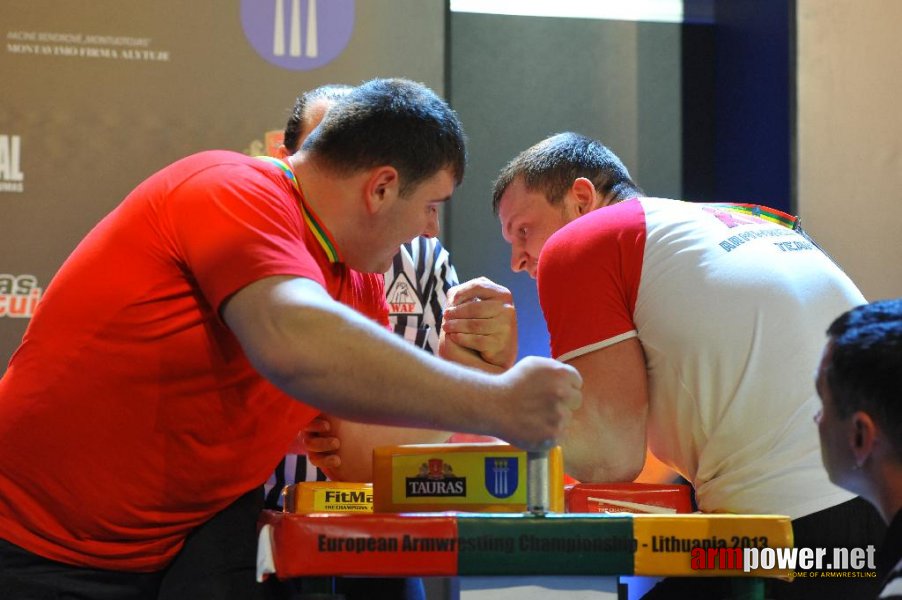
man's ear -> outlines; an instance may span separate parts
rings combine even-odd
[[[292,154],[284,144],[280,144],[276,150],[277,154],[277,158],[284,159],[288,157]]]
[[[368,210],[372,215],[391,205],[399,195],[400,184],[398,171],[393,167],[385,165],[371,169],[365,183],[364,191]]]
[[[594,186],[591,181],[583,177],[576,178],[570,188],[570,194],[573,204],[573,208],[577,216],[581,216],[597,208],[596,204],[597,194]]]
[[[876,424],[872,418],[867,412],[861,411],[857,411],[851,416],[850,421],[849,442],[857,467],[863,466],[874,450],[878,432]]]

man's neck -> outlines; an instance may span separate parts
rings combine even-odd
[[[875,506],[885,521],[889,524],[902,508],[902,465],[894,464],[881,469],[873,496],[869,499]]]
[[[358,241],[367,231],[368,224],[365,204],[363,198],[366,174],[340,174],[322,164],[302,150],[286,159],[296,176],[307,204],[330,234],[336,246],[349,265],[355,264],[354,257],[359,255]]]

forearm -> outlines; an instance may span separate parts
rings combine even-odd
[[[289,278],[272,278],[250,285],[226,305],[222,316],[240,339],[250,360],[259,371],[288,394],[333,415],[349,420],[446,430],[465,430],[477,433],[495,433],[478,406],[492,402],[499,388],[492,378],[441,361],[415,348],[346,307],[333,302],[317,284],[308,280]]]
[[[425,429],[405,428],[375,425],[353,422],[330,417],[330,431],[342,442],[336,453],[340,460],[340,465],[336,468],[326,470],[331,480],[373,482],[372,466],[372,455],[373,449],[380,446],[410,444],[441,443],[448,439],[451,433]]]

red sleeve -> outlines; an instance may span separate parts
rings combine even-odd
[[[197,284],[209,303],[217,312],[224,300],[242,288],[262,278],[278,275],[292,275],[309,278],[325,286],[323,274],[305,244],[305,227],[295,195],[274,168],[271,175],[261,168],[237,162],[212,166],[192,176],[174,191],[167,202],[168,218],[177,254],[184,262],[184,267]]]
[[[641,273],[645,241],[645,216],[639,200],[630,200],[597,210],[570,223],[549,238],[540,255],[537,278],[539,298],[550,334],[552,356],[558,358],[580,350],[589,351],[603,347],[636,330],[633,318]]]

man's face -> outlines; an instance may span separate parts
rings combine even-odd
[[[854,459],[850,447],[850,418],[841,418],[839,414],[826,378],[826,373],[829,366],[832,349],[832,343],[828,343],[823,353],[816,377],[816,387],[822,403],[822,408],[816,419],[819,433],[823,464],[832,482],[848,489],[848,476],[854,465]]]
[[[439,234],[439,208],[449,200],[455,188],[456,182],[451,169],[446,168],[408,189],[405,195],[395,198],[387,210],[379,215],[373,229],[374,233],[378,233],[378,245],[380,250],[372,255],[374,265],[366,270],[377,272],[386,271],[391,265],[393,258],[402,244],[419,236],[434,237]]]
[[[507,188],[500,199],[498,211],[503,237],[511,246],[511,269],[516,272],[526,270],[531,278],[536,278],[538,259],[543,246],[552,234],[572,220],[565,208],[567,204],[551,205],[543,192],[528,190],[521,177],[517,177]]]

